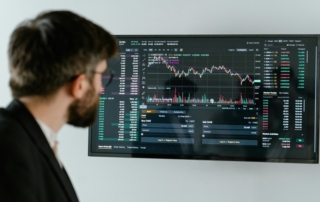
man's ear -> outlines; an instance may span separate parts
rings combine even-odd
[[[77,99],[81,99],[84,95],[87,90],[88,86],[88,81],[85,75],[83,74],[82,74],[76,78],[71,84],[71,92],[70,90],[71,96],[72,96]]]

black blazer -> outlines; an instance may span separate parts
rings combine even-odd
[[[32,115],[22,103],[14,99],[6,109],[0,109],[0,201],[49,202],[73,202],[78,201],[75,191],[65,170],[61,168],[46,138],[41,129]]]

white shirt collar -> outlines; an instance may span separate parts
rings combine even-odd
[[[37,122],[45,136],[51,148],[53,148],[56,142],[58,142],[57,137],[57,133],[53,132],[53,130],[43,122],[37,119],[36,120]],[[58,152],[56,152],[54,153],[57,160],[61,168],[62,168],[62,164],[58,155]]]
[[[39,120],[35,120],[37,121],[45,136],[51,148],[55,145],[55,141],[57,141],[57,134],[50,129],[46,124]]]

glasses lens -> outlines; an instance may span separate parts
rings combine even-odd
[[[105,79],[105,86],[104,84],[105,88],[108,86],[109,86],[113,79],[114,73],[115,72],[111,69],[109,67],[105,73],[106,76],[104,77]]]

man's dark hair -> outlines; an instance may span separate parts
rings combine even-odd
[[[71,80],[82,74],[86,74],[92,80],[94,70],[98,63],[115,55],[118,51],[118,47],[116,39],[108,32],[101,27],[82,17],[74,13],[67,11],[53,11],[40,14],[35,19],[26,21],[19,25],[11,35],[8,53],[11,77],[9,82],[12,92],[13,98],[19,98],[25,96],[38,95],[46,97],[55,93],[58,89]]]

